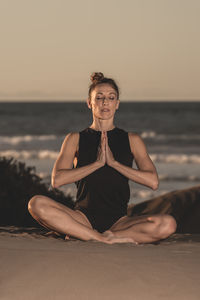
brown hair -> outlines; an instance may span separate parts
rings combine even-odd
[[[103,73],[99,72],[94,72],[90,77],[90,78],[92,82],[90,86],[89,85],[89,89],[88,94],[90,99],[91,98],[91,94],[93,90],[94,90],[97,85],[102,84],[107,84],[111,85],[114,90],[116,91],[117,95],[117,99],[119,99],[119,89],[116,83],[113,79],[104,77]]]

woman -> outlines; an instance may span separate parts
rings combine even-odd
[[[128,182],[129,179],[156,190],[158,186],[158,177],[155,167],[148,154],[145,146],[140,136],[134,133],[129,133],[114,126],[114,118],[116,110],[119,108],[119,91],[118,87],[113,79],[107,78],[101,73],[94,73],[91,77],[92,83],[89,89],[89,95],[87,100],[87,104],[93,115],[93,121],[90,127],[87,128],[79,133],[71,133],[67,135],[64,141],[58,158],[54,166],[52,174],[52,186],[55,188],[74,182],[77,184],[77,199],[74,211],[73,210],[47,197],[39,195],[35,196],[30,200],[28,208],[30,213],[38,222],[44,226],[60,233],[65,234],[67,239],[71,236],[84,240],[96,240],[102,242],[111,244],[116,242],[147,243],[166,238],[176,231],[176,223],[173,217],[166,215],[160,215],[133,217],[127,217],[127,206],[130,196],[130,192]],[[132,163],[134,157],[138,169],[132,168]]]

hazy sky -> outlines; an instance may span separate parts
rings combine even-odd
[[[200,0],[194,0],[56,0],[0,0],[0,100],[16,99],[21,100],[31,99],[42,100],[85,100],[87,96],[90,74],[94,71],[100,71],[116,80],[121,90],[121,98],[125,100],[200,100]]]

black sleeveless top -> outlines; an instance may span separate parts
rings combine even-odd
[[[100,168],[84,178],[76,182],[77,188],[77,193],[75,209],[79,209],[85,212],[86,210],[92,214],[97,215],[113,215],[117,218],[127,214],[127,206],[130,195],[130,190],[127,178],[116,170],[106,164],[106,165]],[[87,128],[80,132],[79,149],[77,159],[77,168],[96,162],[98,149],[101,139],[101,132],[90,128]],[[115,128],[107,132],[109,146],[115,159],[116,160],[126,166],[132,167],[133,157],[130,147],[128,135],[128,132],[116,127]]]

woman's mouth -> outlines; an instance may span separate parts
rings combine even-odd
[[[111,110],[109,109],[105,108],[100,111],[104,112],[109,112]]]

